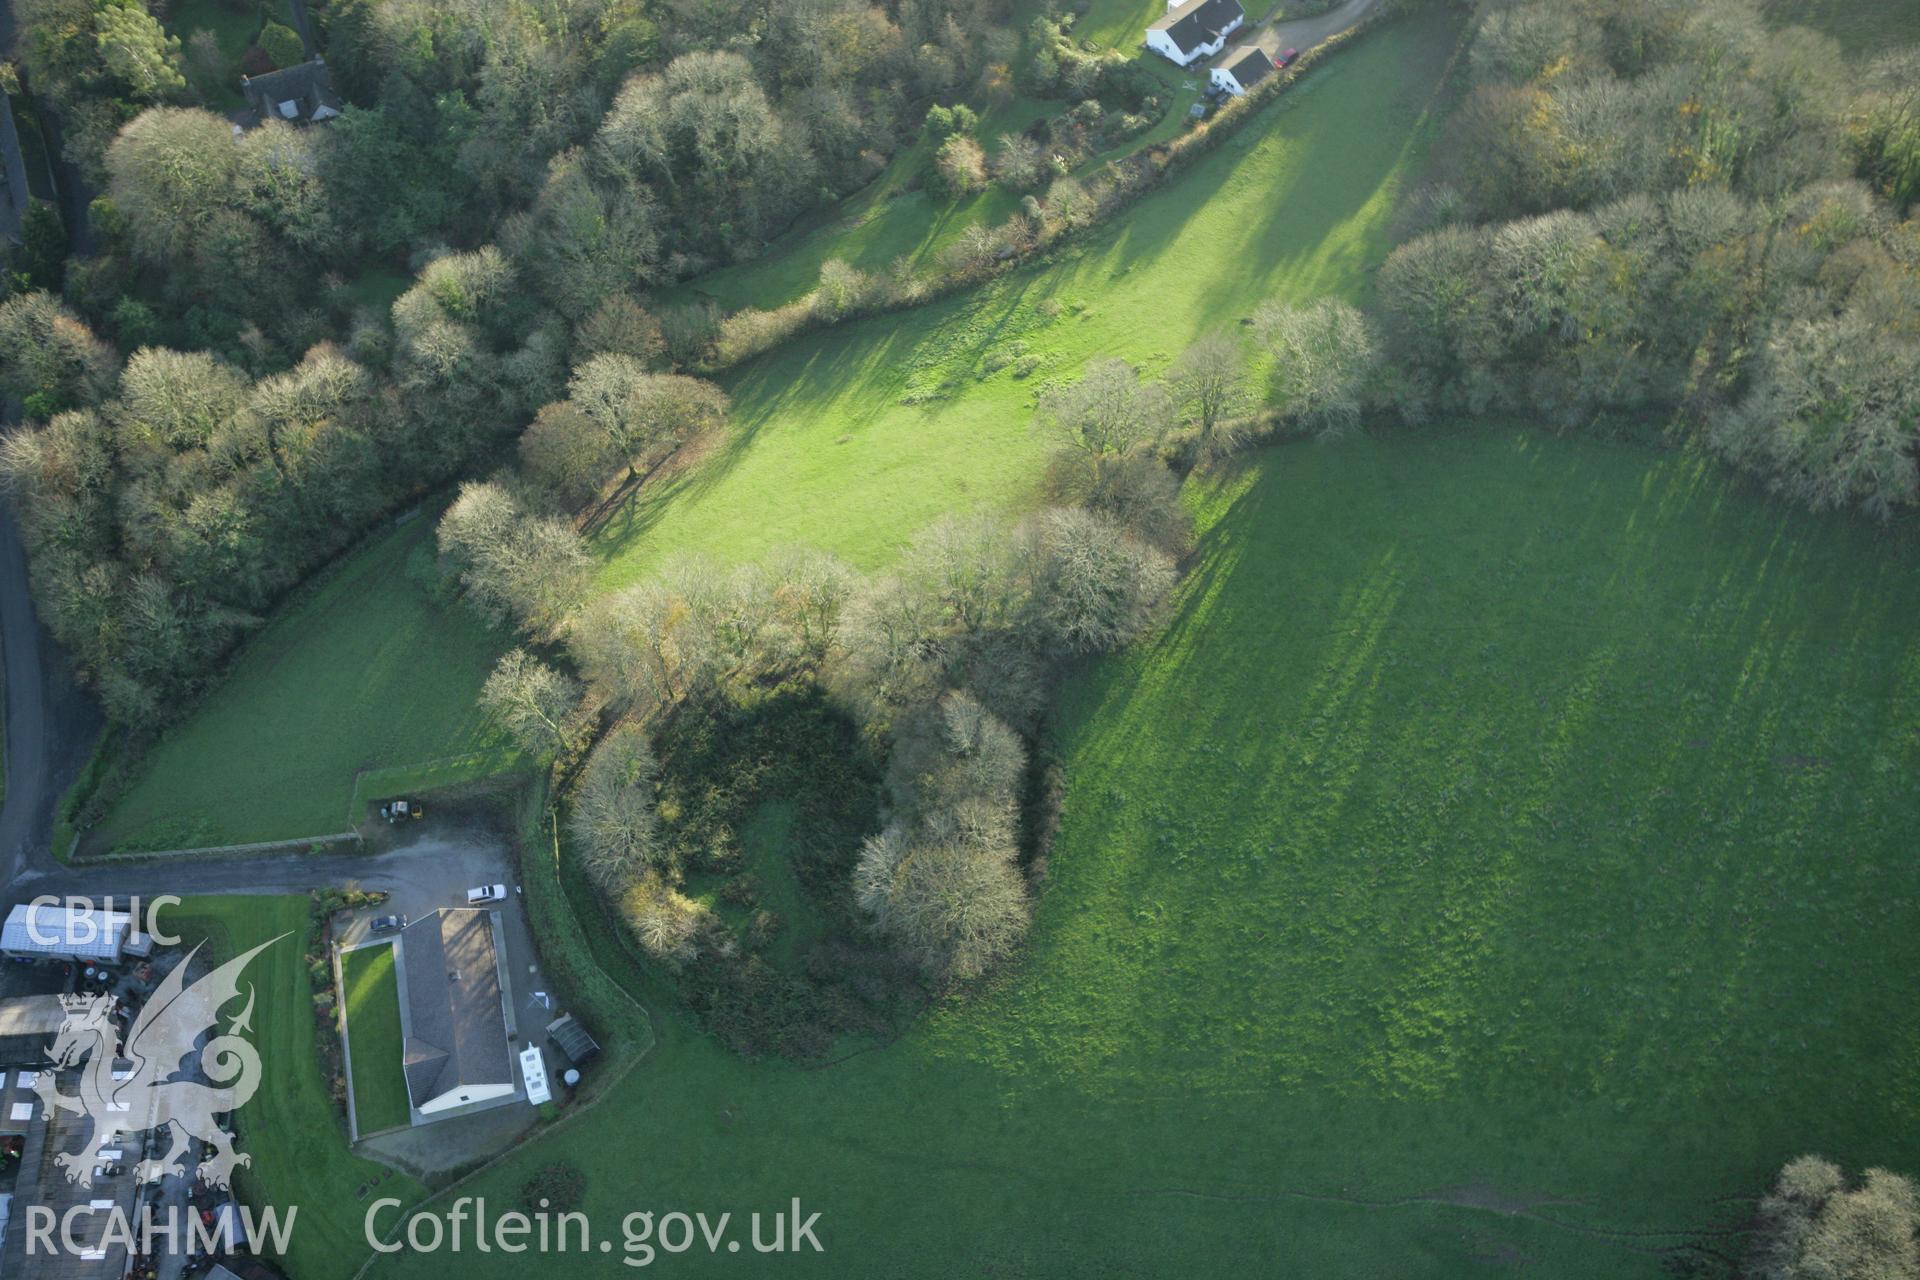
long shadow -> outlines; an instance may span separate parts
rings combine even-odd
[[[1351,155],[1332,186],[1303,162],[1295,164],[1272,200],[1276,219],[1284,219],[1286,241],[1275,241],[1271,219],[1246,232],[1244,253],[1228,244],[1211,295],[1220,301],[1249,276],[1270,277],[1304,261],[1309,252],[1362,209],[1422,142],[1428,116],[1445,93],[1444,74],[1422,89],[1413,137],[1392,129],[1388,143],[1353,148],[1352,123],[1325,97],[1328,87],[1369,78],[1390,84],[1409,40],[1418,36],[1390,27],[1353,50],[1341,52],[1294,91],[1300,102],[1283,101],[1167,188],[1140,202],[1110,229],[1076,248],[1067,265],[1037,264],[973,291],[899,316],[884,316],[808,336],[764,356],[725,380],[738,408],[727,443],[696,468],[640,490],[599,520],[595,536],[608,558],[617,560],[677,502],[695,500],[722,482],[773,423],[803,406],[839,414],[849,432],[893,409],[896,395],[875,386],[874,394],[851,396],[845,389],[861,380],[901,382],[925,342],[948,342],[947,379],[959,383],[1006,331],[1032,291],[1054,292],[1079,263],[1117,262],[1120,275],[1167,252],[1211,200],[1239,175],[1240,162],[1275,129],[1297,120],[1305,126],[1293,143],[1304,155]],[[936,395],[923,408],[923,418],[941,414],[946,397]],[[840,389],[830,402],[819,393],[822,386]],[[977,325],[965,320],[984,311],[991,317]],[[1450,19],[1443,25],[1456,36],[1460,27]],[[1302,246],[1276,253],[1281,244]]]
[[[1277,280],[1298,269],[1363,209],[1406,164],[1424,150],[1453,91],[1450,78],[1466,28],[1454,18],[1422,16],[1406,20],[1420,29],[1395,24],[1336,54],[1195,167],[1130,210],[1109,233],[1088,243],[1088,254],[1114,263],[1117,276],[1169,252],[1185,235],[1200,234],[1189,226],[1226,187],[1243,178],[1242,161],[1262,147],[1283,143],[1297,155],[1264,203],[1271,213],[1237,235],[1208,243],[1209,258],[1224,264],[1212,283],[1197,281],[1216,314],[1240,299],[1247,278]],[[1429,67],[1420,41],[1437,31],[1447,32],[1449,54],[1427,81],[1408,81],[1405,71]],[[1406,103],[1374,108],[1370,118],[1355,119],[1351,98],[1367,93],[1411,95]],[[1359,255],[1347,254],[1347,277],[1359,281]]]
[[[774,423],[795,413],[802,400],[824,407],[828,401],[818,393],[822,386],[838,388],[832,407],[840,413],[849,402],[864,402],[864,408],[843,418],[850,424],[887,410],[891,396],[850,396],[847,390],[861,380],[896,377],[904,352],[920,339],[920,333],[965,300],[948,300],[911,314],[903,324],[899,316],[876,317],[805,336],[762,356],[722,380],[736,405],[724,440],[695,465],[624,491],[597,514],[593,533],[605,559],[618,560],[678,502],[696,500],[719,485],[739,464]]]

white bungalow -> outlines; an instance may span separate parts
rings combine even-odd
[[[1225,45],[1227,38],[1245,23],[1245,13],[1238,0],[1169,0],[1168,11],[1164,17],[1149,26],[1146,36],[1147,47],[1183,67],[1218,53]]]

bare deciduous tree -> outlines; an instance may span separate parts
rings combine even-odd
[[[1209,452],[1226,451],[1234,445],[1234,421],[1245,411],[1249,398],[1246,354],[1240,344],[1222,333],[1203,337],[1189,346],[1169,369],[1166,380],[1174,398],[1189,422],[1198,429],[1201,448]]]
[[[657,820],[654,809],[654,785],[657,766],[647,734],[634,724],[621,724],[607,734],[590,755],[572,804],[570,826],[582,867],[608,892],[618,892],[648,873],[661,871]]]
[[[564,745],[574,730],[572,722],[583,692],[578,682],[535,658],[519,647],[500,658],[481,691],[480,706],[500,718],[517,742],[526,749],[540,754],[555,751]]]
[[[586,598],[595,565],[577,532],[565,520],[531,514],[500,484],[468,482],[443,517],[437,531],[441,553],[456,572],[472,604],[493,619],[511,616],[529,634],[551,634]]]
[[[1069,653],[1107,652],[1124,646],[1150,626],[1174,582],[1173,562],[1162,552],[1137,542],[1110,519],[1084,510],[1065,508],[1051,510],[1036,518],[1036,537],[1041,550],[1041,568],[1034,598],[1041,625],[1053,643]]]
[[[1850,1187],[1840,1167],[1818,1157],[1803,1156],[1786,1164],[1773,1190],[1760,1201],[1757,1226],[1743,1272],[1760,1280],[1911,1280],[1920,1275],[1920,1194],[1910,1179],[1883,1169],[1869,1169],[1859,1185]]]
[[[1043,393],[1039,405],[1040,416],[1070,446],[1088,455],[1097,466],[1162,438],[1174,421],[1173,400],[1159,383],[1142,383],[1133,367],[1117,357],[1090,361],[1081,380]]]
[[[1328,299],[1303,307],[1271,302],[1256,311],[1255,324],[1273,355],[1272,393],[1283,411],[1328,437],[1357,428],[1365,395],[1379,358],[1378,345],[1371,323],[1354,306],[1337,300]]]
[[[698,954],[700,935],[710,922],[706,907],[682,894],[662,876],[650,874],[636,879],[622,893],[620,904],[624,916],[637,942],[652,958],[672,969],[682,968]]]
[[[611,454],[627,464],[630,476],[636,475],[639,460],[657,446],[677,446],[698,433],[723,424],[728,405],[726,394],[708,382],[680,375],[651,373],[636,357],[615,353],[595,355],[575,370],[567,388],[571,402],[604,431]]]
[[[979,975],[1016,948],[1031,919],[1026,889],[1008,846],[965,838],[921,839],[897,824],[865,842],[855,871],[856,897],[881,931],[896,939],[928,972],[966,980]]]
[[[606,432],[570,401],[560,401],[544,406],[521,437],[518,446],[521,472],[530,483],[546,493],[564,509],[576,510],[594,497],[608,477],[614,460]]]

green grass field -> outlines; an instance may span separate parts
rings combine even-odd
[[[1696,458],[1513,430],[1465,429],[1265,449],[1242,467],[1192,486],[1202,530],[1195,564],[1162,636],[1071,681],[1060,728],[1070,799],[1027,956],[982,997],[939,1007],[902,1042],[817,1072],[736,1061],[668,1016],[656,1053],[587,1126],[542,1141],[472,1189],[500,1201],[538,1164],[567,1159],[587,1172],[589,1210],[605,1227],[630,1210],[766,1211],[796,1196],[821,1213],[825,1256],[781,1259],[797,1274],[849,1276],[1197,1274],[1463,1278],[1514,1271],[1599,1280],[1662,1276],[1662,1250],[1692,1239],[1732,1252],[1746,1204],[1785,1158],[1813,1149],[1862,1165],[1919,1168],[1920,1024],[1905,978],[1920,960],[1910,834],[1920,820],[1920,578],[1911,546],[1865,525],[1770,504]],[[672,1260],[687,1275],[738,1271],[697,1251]],[[473,1256],[473,1277],[514,1274],[513,1260]],[[379,1273],[439,1275],[427,1257]]]
[[[1769,0],[1764,9],[1777,24],[1802,25],[1833,36],[1848,53],[1868,56],[1894,45],[1920,43],[1920,7],[1907,0]]]
[[[366,1252],[362,1230],[363,1203],[373,1192],[411,1204],[426,1194],[420,1184],[381,1165],[353,1156],[346,1147],[345,1132],[321,1075],[316,1051],[312,993],[303,957],[309,909],[306,897],[234,897],[195,898],[160,919],[190,946],[206,938],[221,958],[229,958],[258,944],[280,937],[250,964],[242,979],[256,990],[252,1039],[263,1061],[262,1086],[237,1114],[241,1150],[253,1157],[240,1176],[240,1191],[250,1205],[298,1209],[285,1263],[300,1280],[346,1280]]]
[[[1368,270],[1386,254],[1389,212],[1431,133],[1457,27],[1433,15],[1391,26],[1344,52],[1180,180],[1143,201],[1111,229],[1063,251],[1057,263],[1021,272],[961,298],[811,336],[757,361],[730,379],[735,429],[718,454],[618,511],[595,534],[607,588],[638,580],[679,549],[741,561],[793,542],[821,546],[868,570],[885,564],[914,532],[945,511],[1030,504],[1049,443],[1032,425],[1036,384],[1074,376],[1093,355],[1118,354],[1157,369],[1200,333],[1230,329],[1266,297],[1359,296]],[[332,580],[284,612],[241,653],[228,680],[157,747],[93,841],[98,846],[161,848],[292,837],[341,829],[354,773],[500,746],[473,701],[505,639],[481,630],[463,608],[433,606],[402,572],[409,548],[431,534],[424,520],[354,555]],[[1029,379],[986,369],[1021,352],[1044,361]]]
[[[956,202],[928,193],[921,181],[931,162],[932,146],[924,137],[897,153],[877,179],[827,212],[769,245],[760,257],[700,277],[672,295],[680,299],[711,298],[730,310],[750,306],[772,309],[805,296],[817,285],[822,264],[835,257],[869,273],[883,273],[904,256],[919,270],[934,269],[940,253],[972,225],[997,225],[1018,209],[1021,199],[998,184]],[[1020,133],[1037,120],[1058,112],[1064,104],[1017,95],[987,110],[973,134],[991,156],[1001,132]]]
[[[1072,32],[1074,37],[1121,49],[1133,48],[1144,40],[1146,27],[1167,13],[1168,7],[1164,0],[1092,0],[1086,11],[1077,21]]]
[[[997,183],[957,201],[929,193],[921,182],[934,149],[924,138],[898,153],[880,177],[818,219],[771,244],[760,257],[701,277],[669,296],[675,300],[710,298],[729,310],[749,306],[772,309],[803,297],[816,287],[823,263],[835,257],[869,273],[882,274],[903,257],[918,272],[938,274],[943,253],[970,227],[1001,225],[1021,207],[1021,195]],[[1073,173],[1081,179],[1100,171],[1106,164],[1175,137],[1185,126],[1187,109],[1199,98],[1199,77],[1149,57],[1144,64],[1166,87],[1168,110],[1154,127],[1086,160]],[[991,158],[1000,148],[1001,134],[1022,132],[1036,121],[1063,112],[1070,103],[1016,96],[987,110],[973,133]]]
[[[347,1022],[356,1120],[362,1135],[409,1124],[410,1110],[402,1066],[402,1032],[394,945],[356,947],[341,954],[341,974]]]
[[[1671,1247],[1693,1241],[1734,1256],[1751,1198],[1788,1156],[1817,1150],[1856,1166],[1920,1169],[1920,1018],[1905,990],[1920,953],[1910,835],[1920,821],[1920,569],[1911,546],[1860,522],[1785,509],[1692,456],[1480,425],[1268,449],[1190,486],[1201,540],[1163,634],[1070,680],[1057,727],[1070,796],[1028,952],[981,995],[937,1007],[900,1042],[813,1072],[734,1058],[669,1013],[652,1054],[603,1104],[463,1189],[505,1206],[540,1165],[577,1164],[603,1238],[634,1210],[748,1214],[803,1201],[827,1250],[777,1264],[802,1275],[1473,1277],[1522,1271],[1572,1280],[1656,1280]],[[1425,139],[1453,27],[1419,18],[1365,40],[1207,163],[1059,261],[946,304],[804,340],[736,376],[737,433],[721,455],[620,515],[600,536],[608,586],[638,578],[676,548],[736,559],[807,540],[871,568],[940,510],[1028,502],[1044,443],[1029,428],[1032,384],[1109,352],[1157,367],[1200,331],[1231,327],[1264,296],[1358,296]],[[411,700],[411,684],[350,664],[366,629],[366,592],[294,610],[304,628],[260,671],[236,709],[289,707],[359,760],[370,718],[332,710],[365,687]],[[174,770],[288,769],[271,741],[197,737]],[[521,1276],[524,1258],[470,1252],[383,1260],[375,1274]],[[465,694],[419,700],[438,755],[479,734],[467,719],[482,660]],[[403,592],[374,615],[391,628],[467,625]],[[985,369],[1018,343],[1046,363],[1027,383]],[[683,1274],[747,1273],[699,1251],[661,1260]],[[578,931],[616,969],[624,960],[603,921]],[[763,813],[746,836],[757,849],[782,842],[780,814]],[[300,1276],[344,1274],[364,1254],[341,1234],[339,1257]],[[618,1252],[573,1261],[572,1270],[622,1274]]]
[[[670,294],[674,300],[713,299],[729,310],[749,306],[772,309],[803,297],[817,285],[822,264],[836,257],[866,272],[882,273],[903,257],[921,272],[937,270],[941,254],[969,227],[1001,225],[1020,207],[1021,197],[998,184],[958,201],[930,194],[921,185],[935,149],[924,136],[897,152],[882,174],[863,189],[773,242],[755,259],[702,276]],[[1142,62],[1166,87],[1169,109],[1154,128],[1086,161],[1075,173],[1082,177],[1123,156],[1175,136],[1183,128],[1187,109],[1199,98],[1199,74],[1183,72],[1152,56]],[[972,133],[991,157],[999,148],[1001,134],[1022,132],[1038,120],[1062,113],[1072,105],[1065,99],[1041,99],[1012,91],[1001,101],[978,105],[981,119]],[[1129,31],[1125,19],[1097,25],[1096,42],[1128,50],[1142,41],[1145,17]],[[1020,0],[1007,26],[1022,36],[1043,6]],[[1088,39],[1088,21],[1111,1],[1096,0],[1095,11],[1075,25],[1075,38]]]
[[[943,512],[1029,502],[1049,441],[1033,427],[1036,384],[1076,376],[1089,358],[1115,354],[1158,370],[1204,332],[1232,330],[1264,299],[1360,295],[1369,269],[1385,256],[1391,207],[1430,132],[1455,27],[1437,14],[1400,23],[1331,60],[1285,100],[1176,182],[1141,202],[1104,233],[1064,250],[1051,266],[1023,271],[962,297],[802,338],[728,379],[734,403],[732,440],[718,455],[670,484],[650,486],[596,534],[610,588],[643,577],[673,551],[695,548],[726,560],[754,558],[783,543],[807,542],[868,568],[887,561],[910,534]],[[1023,381],[1009,363],[1029,354],[1042,366]]]
[[[356,553],[248,643],[227,678],[190,718],[170,732],[146,757],[136,780],[89,842],[100,847],[160,849],[297,837],[343,831],[356,770],[410,764],[504,746],[505,740],[474,705],[477,692],[506,640],[480,627],[462,606],[435,606],[404,570],[409,552],[424,541],[431,547],[433,517],[424,515]]]

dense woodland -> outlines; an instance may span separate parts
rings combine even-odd
[[[750,254],[803,211],[865,182],[894,149],[915,137],[930,100],[978,92],[1019,46],[991,6],[907,1],[896,6],[337,3],[316,11],[330,68],[351,105],[323,128],[267,122],[236,138],[226,118],[193,103],[182,50],[145,7],[84,0],[24,0],[18,56],[27,85],[62,113],[70,159],[103,188],[90,213],[99,252],[64,263],[17,262],[0,315],[0,380],[40,430],[10,436],[5,468],[23,503],[45,615],[123,724],[158,725],[189,705],[223,655],[271,602],[379,517],[506,448],[567,385],[569,364],[612,348],[652,369],[694,360],[711,339],[712,316],[647,316],[633,299],[641,291]],[[352,280],[399,267],[414,281],[390,309],[362,304]]]
[[[627,372],[708,371],[750,356],[805,326],[917,301],[943,281],[963,282],[1046,238],[1085,226],[1120,186],[1062,176],[1088,152],[1140,132],[1166,108],[1130,61],[1073,43],[1070,14],[1011,31],[1005,6],[910,0],[894,5],[406,4],[343,0],[313,10],[330,69],[350,105],[322,128],[267,122],[237,135],[225,117],[198,104],[194,57],[140,4],[24,0],[17,60],[25,83],[63,116],[69,160],[103,189],[89,211],[97,252],[63,261],[42,235],[16,254],[0,310],[0,386],[40,429],[9,437],[3,470],[22,501],[45,615],[120,723],[152,729],[191,706],[225,655],[275,599],[381,517],[447,480],[477,471],[512,445],[573,496],[599,488],[611,456],[546,409],[618,357]],[[708,306],[647,306],[647,291],[753,255],[799,216],[865,183],[922,132],[942,141],[922,180],[956,192],[992,180],[1028,193],[1028,209],[998,230],[975,229],[929,277],[904,267],[872,277],[830,261],[818,291],[796,307],[724,317]],[[1016,89],[1058,97],[1060,114],[1003,143],[990,175],[977,163],[976,112]],[[412,277],[391,308],[369,302],[362,281]],[[679,428],[646,425],[656,442]]]
[[[1920,498],[1920,225],[1911,216],[1920,192],[1920,48],[1897,49],[1850,63],[1830,38],[1799,28],[1773,29],[1748,5],[1535,1],[1489,8],[1471,51],[1472,88],[1442,143],[1451,170],[1413,215],[1425,232],[1397,251],[1378,277],[1384,323],[1398,367],[1389,397],[1408,417],[1510,411],[1566,429],[1666,434],[1705,447],[1812,507],[1858,507],[1885,519]]]

